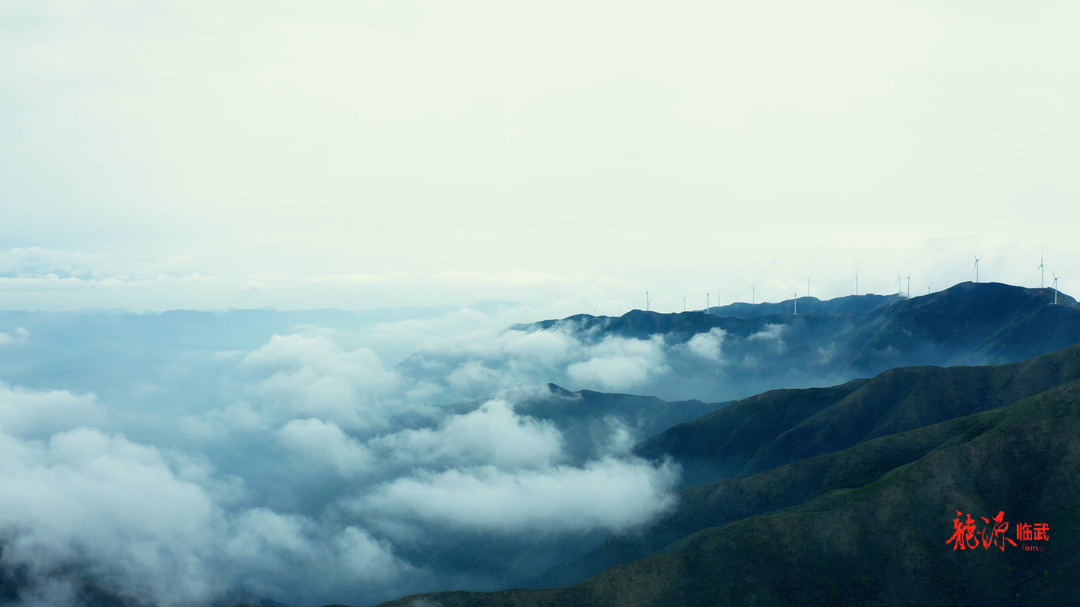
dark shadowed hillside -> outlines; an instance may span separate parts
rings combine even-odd
[[[696,419],[730,403],[705,403],[697,400],[669,402],[655,397],[604,393],[587,390],[571,392],[549,383],[550,395],[534,397],[516,404],[514,410],[541,420],[551,420],[557,424],[565,439],[567,451],[577,460],[600,455],[598,450],[605,447],[606,437],[612,435],[615,423],[627,429],[629,436],[649,437],[677,424]]]
[[[916,367],[891,369],[870,380],[854,380],[840,386],[816,389],[772,391],[737,402],[696,420],[673,427],[639,444],[635,450],[640,456],[657,458],[668,454],[684,465],[685,485],[693,485],[733,476],[745,476],[795,461],[843,449],[869,439],[916,428],[1012,403],[1080,376],[1080,347],[1071,347],[1019,363],[990,367]]]

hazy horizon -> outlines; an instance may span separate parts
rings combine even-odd
[[[852,294],[857,270],[862,292],[895,293],[897,274],[912,275],[912,294],[972,279],[973,252],[981,257],[979,280],[1038,286],[1040,254],[1065,289],[1079,272],[1080,246],[1070,234],[1080,220],[1078,193],[1080,81],[1070,63],[1080,44],[1071,34],[1080,12],[1074,3],[996,4],[832,0],[811,6],[785,0],[766,5],[688,3],[662,10],[627,3],[547,4],[542,7],[374,0],[358,2],[139,3],[118,0],[90,5],[55,1],[0,5],[0,272],[0,309],[369,308],[511,300],[537,307],[609,314],[642,306],[646,288],[656,310],[680,311],[683,295],[703,308],[707,291],[713,303],[749,300],[753,283],[761,300],[786,300],[812,276],[811,296]]]

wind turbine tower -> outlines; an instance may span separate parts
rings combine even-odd
[[[901,296],[903,292],[902,278],[898,271],[898,277],[896,282],[898,286],[898,296]]]
[[[1054,304],[1056,305],[1058,302],[1058,283],[1059,277],[1052,272],[1052,276],[1054,277],[1053,285],[1054,291]]]
[[[1044,288],[1044,274],[1045,270],[1044,269],[1043,256],[1041,253],[1040,258],[1040,264],[1037,269],[1040,271],[1040,289]]]
[[[858,271],[856,270],[854,281],[855,283],[855,295],[858,296]]]
[[[752,304],[756,304],[756,281],[752,286]]]
[[[683,296],[684,306],[684,312],[686,312],[686,304],[687,296]]]
[[[978,272],[978,266],[980,259],[973,252],[974,262],[974,268],[973,268],[975,275],[975,283],[979,283]]]
[[[807,280],[807,297],[810,297],[810,277],[808,277]]]
[[[797,315],[797,290],[794,294],[793,300],[794,310],[794,315]]]
[[[649,293],[647,289],[645,293],[646,297],[646,311],[649,311]]]
[[[910,284],[911,272],[908,273],[910,274],[906,277],[907,283],[907,296],[910,300],[911,295],[910,290]]]
[[[710,302],[709,298],[711,294],[710,292],[706,292],[706,296],[707,300],[706,304],[706,312],[707,314],[711,312]]]
[[[928,295],[930,294],[931,290],[931,286],[933,282],[933,279],[927,286],[928,291]]]

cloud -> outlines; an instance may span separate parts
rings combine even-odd
[[[777,352],[783,351],[786,346],[782,337],[783,333],[788,329],[786,325],[775,324],[769,323],[762,330],[747,337],[747,341],[754,341],[773,345]]]
[[[231,334],[195,339],[199,331],[221,331],[221,315],[64,315],[63,326],[74,335],[67,343],[54,318],[18,321],[34,335],[34,355],[47,363],[61,359],[75,371],[63,377],[77,387],[100,375],[100,366],[78,366],[113,351],[107,382],[155,389],[101,392],[39,391],[4,385],[0,391],[0,420],[6,433],[0,461],[0,482],[17,487],[25,501],[0,503],[7,515],[0,523],[18,542],[9,553],[45,573],[80,560],[90,564],[87,575],[115,587],[164,601],[204,601],[242,587],[282,601],[319,600],[334,602],[359,593],[374,603],[435,580],[451,580],[453,565],[441,557],[421,561],[417,551],[447,541],[499,541],[501,550],[523,550],[542,529],[565,538],[639,527],[671,508],[678,467],[628,458],[643,422],[614,414],[581,420],[573,406],[525,410],[516,404],[549,397],[548,381],[570,388],[662,394],[673,389],[707,390],[671,381],[741,356],[746,349],[770,350],[785,329],[770,326],[749,340],[715,329],[680,340],[669,335],[640,338],[607,333],[605,321],[560,321],[543,328],[515,325],[529,310],[502,302],[487,302],[431,318],[351,325],[352,317],[251,311],[229,318]],[[417,350],[392,367],[379,355],[396,345]],[[506,575],[495,562],[483,566],[482,577]],[[77,512],[43,505],[54,501],[85,506]],[[86,336],[108,331],[107,351]],[[106,424],[127,436],[91,428]]]
[[[210,277],[192,267],[193,258],[178,256],[168,256],[149,262],[120,262],[99,255],[29,247],[0,251],[0,285],[13,292],[43,290],[113,289],[121,287],[179,285],[206,282]]]
[[[722,358],[722,346],[727,333],[719,327],[714,327],[707,332],[694,335],[685,345],[686,349],[697,357],[714,362],[720,362]]]
[[[0,526],[17,531],[9,546],[12,558],[55,567],[74,562],[90,567],[93,574],[109,580],[122,578],[126,589],[171,602],[176,598],[205,599],[218,589],[219,579],[203,565],[221,529],[221,512],[203,487],[177,477],[156,448],[131,442],[121,436],[108,436],[96,430],[82,428],[55,434],[47,442],[23,441],[0,432],[0,484],[6,489],[0,493]]]
[[[364,347],[348,352],[322,336],[309,337],[301,335],[281,336],[275,334],[265,346],[245,356],[238,365],[238,370],[247,374],[248,388],[256,397],[260,412],[273,419],[288,418],[297,413],[315,415],[349,429],[367,429],[385,426],[388,412],[382,409],[380,396],[391,394],[400,384],[400,379],[393,371],[385,369],[376,354]]]
[[[369,450],[356,440],[348,436],[334,422],[325,422],[318,419],[311,418],[299,420],[291,420],[277,432],[287,446],[308,458],[330,465],[343,475],[348,476],[365,471],[376,463]]]
[[[430,468],[441,468],[457,466],[492,465],[501,468],[515,468],[546,465],[561,459],[562,436],[553,423],[515,414],[510,404],[502,400],[492,400],[467,413],[448,416],[435,428],[407,429],[376,437],[365,443],[348,435],[333,423],[315,419],[292,420],[278,430],[278,435],[289,448],[309,461],[330,466],[345,477],[372,472],[389,473],[395,470],[411,469],[418,465]]]
[[[817,355],[818,363],[824,365],[829,364],[838,353],[837,347],[835,343],[830,343],[830,344],[818,347],[816,351]]]
[[[229,405],[221,409],[216,409],[202,415],[188,415],[181,418],[178,424],[178,429],[188,437],[200,440],[225,440],[231,432],[250,432],[264,429],[268,426],[263,418],[248,402],[241,401]]]
[[[0,332],[0,347],[12,345],[26,345],[29,341],[29,333],[25,328],[19,327],[8,333]]]
[[[369,515],[419,520],[427,523],[480,530],[537,531],[582,531],[599,528],[620,530],[644,524],[675,505],[675,498],[670,492],[680,475],[677,466],[669,462],[656,466],[640,460],[603,459],[580,467],[559,466],[538,470],[505,471],[489,466],[402,478],[377,488],[373,494],[356,500],[352,505],[357,512]]]
[[[12,387],[0,382],[0,429],[15,436],[39,438],[50,435],[54,432],[80,426],[94,426],[102,424],[107,418],[106,409],[98,404],[94,394],[75,395],[65,390],[39,391],[18,387]]]
[[[552,367],[567,360],[576,349],[580,348],[580,342],[570,336],[567,332],[546,330],[528,332],[517,330],[509,330],[501,337],[504,341],[503,350],[508,354],[515,357],[529,360],[546,367]]]
[[[256,508],[245,511],[234,519],[230,536],[223,547],[229,556],[247,564],[254,569],[278,570],[289,567],[316,567],[335,576],[349,576],[359,581],[389,580],[410,569],[393,555],[389,542],[377,540],[367,531],[354,526],[346,526],[323,541],[314,541],[320,533],[316,525],[306,517],[277,513],[265,508]]]
[[[74,568],[95,581],[169,606],[208,602],[236,585],[284,593],[310,582],[306,578],[310,571],[321,571],[329,579],[384,583],[412,569],[394,556],[392,546],[354,525],[327,528],[304,515],[278,513],[266,508],[228,509],[229,500],[211,471],[188,456],[175,457],[150,446],[86,427],[55,434],[46,441],[25,441],[0,431],[0,531],[5,535],[4,563],[31,566],[35,584],[24,593],[42,603],[71,591],[51,576],[50,571]]]
[[[665,357],[662,338],[658,337],[649,340],[631,339],[609,336],[599,343],[585,349],[586,360],[570,364],[566,370],[568,377],[579,383],[597,387],[602,390],[611,391],[628,390],[644,384],[670,370],[664,363]]]
[[[429,466],[446,465],[490,465],[500,468],[514,468],[546,465],[561,459],[562,437],[554,423],[516,414],[508,401],[497,399],[488,401],[475,410],[465,414],[449,417],[436,429],[406,430],[373,440],[371,446],[399,462],[422,463]]]

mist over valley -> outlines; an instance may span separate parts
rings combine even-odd
[[[648,555],[681,536],[663,530],[685,517],[707,484],[754,474],[893,434],[998,407],[1067,381],[1077,371],[1068,366],[1014,394],[990,380],[929,378],[906,402],[923,413],[887,412],[889,373],[867,380],[883,370],[899,366],[1010,363],[1080,342],[1080,308],[1069,296],[999,284],[966,284],[918,298],[864,296],[803,302],[804,313],[782,313],[786,304],[735,305],[677,314],[633,311],[617,318],[585,316],[515,325],[510,302],[455,310],[166,312],[161,314],[0,312],[4,484],[3,505],[5,593],[8,601],[124,601],[124,595],[152,605],[226,604],[267,599],[290,605],[363,604],[446,587],[479,590],[576,583],[613,565]],[[918,394],[943,382],[958,386],[939,402]],[[879,411],[882,421],[869,421],[848,402]],[[403,358],[395,348],[404,342],[420,343],[417,351]],[[791,490],[784,503],[799,504],[808,494]],[[711,527],[736,515],[705,515]],[[612,553],[612,536],[633,546]],[[101,586],[107,594],[88,600],[87,589]],[[987,367],[949,367],[953,375]]]

